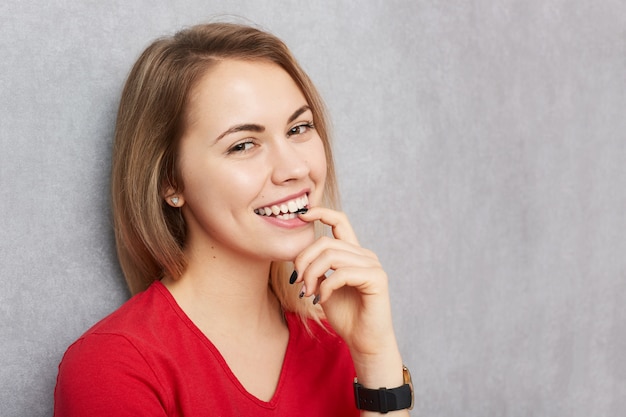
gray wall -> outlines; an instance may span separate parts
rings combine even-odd
[[[626,168],[626,3],[617,0],[369,1],[254,2],[208,1],[8,1],[0,2],[0,315],[0,416],[50,416],[56,367],[66,346],[91,325],[128,298],[114,254],[109,216],[108,185],[111,135],[120,88],[133,61],[152,38],[224,13],[244,16],[282,37],[292,48],[326,97],[333,118],[343,204],[364,244],[378,253],[390,275],[397,330],[405,360],[413,369],[418,410],[414,416],[617,416],[626,413]]]

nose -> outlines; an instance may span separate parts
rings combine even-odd
[[[276,184],[282,184],[286,182],[297,180],[308,176],[310,169],[306,156],[305,147],[300,144],[295,143],[287,139],[281,138],[275,142],[269,157],[272,167],[272,182]]]

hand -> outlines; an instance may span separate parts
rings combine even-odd
[[[379,355],[387,355],[391,352],[397,352],[397,345],[392,325],[391,310],[389,298],[387,276],[375,254],[359,245],[357,238],[345,214],[322,207],[315,207],[299,217],[307,222],[318,220],[331,227],[334,238],[322,237],[304,250],[296,258],[294,263],[298,276],[297,282],[303,282],[306,296],[318,295],[327,320],[336,332],[346,341],[356,362],[359,357],[375,357]]]
[[[318,220],[331,227],[334,239],[329,237],[322,237],[301,252],[293,262],[299,277],[295,282],[304,282],[305,296],[317,294],[322,305],[326,318],[335,331],[345,340],[350,350],[359,382],[366,387],[397,387],[403,384],[402,373],[402,360],[398,349],[392,322],[387,277],[376,255],[371,251],[361,247],[345,214],[322,207],[315,207],[299,217],[307,222]],[[408,410],[401,410],[387,414],[394,417],[409,416]],[[361,417],[381,415],[374,412],[361,411]]]

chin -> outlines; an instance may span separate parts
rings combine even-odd
[[[273,258],[273,261],[293,261],[301,252],[314,243],[315,237],[313,232],[310,237],[297,239],[286,239],[282,242],[280,247],[276,248],[275,255]]]

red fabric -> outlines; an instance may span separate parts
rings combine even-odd
[[[148,290],[134,297],[112,314],[97,324],[69,347],[60,365],[55,392],[55,417],[98,416],[303,416],[347,417],[360,415],[354,404],[352,388],[354,370],[347,346],[336,334],[326,332],[314,323],[310,323],[315,336],[308,334],[297,317],[290,313],[286,313],[290,337],[279,382],[273,398],[268,402],[262,401],[247,392],[232,373],[218,351],[181,310],[167,289],[159,282],[155,282]]]

